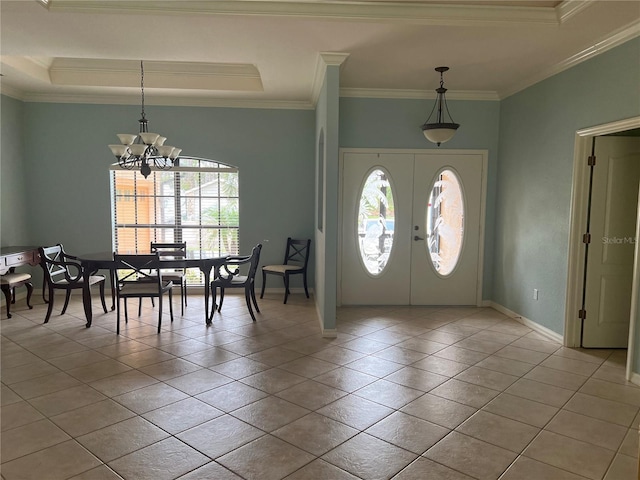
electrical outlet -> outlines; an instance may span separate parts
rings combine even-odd
[[[534,300],[538,300],[539,296],[539,292],[538,289],[533,289],[533,298]]]

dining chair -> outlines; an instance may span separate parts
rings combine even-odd
[[[8,273],[0,276],[0,288],[5,296],[7,312],[7,317],[12,318],[10,311],[10,305],[15,303],[15,288],[25,285],[27,289],[27,293],[26,302],[29,309],[33,308],[30,301],[33,291],[33,286],[31,280],[32,276],[28,273],[17,273],[14,268],[11,268]]]
[[[263,298],[266,284],[266,278],[268,274],[280,276],[283,278],[285,289],[284,304],[286,304],[290,292],[289,287],[289,276],[298,274],[303,276],[303,283],[306,297],[309,298],[307,283],[307,269],[309,261],[311,240],[292,239],[290,236],[287,240],[283,264],[277,265],[267,265],[262,267],[262,279],[263,279],[260,298]]]
[[[158,334],[161,330],[163,307],[163,295],[168,292],[169,298],[170,318],[173,323],[172,290],[173,282],[164,280],[159,265],[159,254],[120,254],[114,253],[114,266],[116,286],[117,312],[117,335],[120,331],[120,299],[124,299],[124,309],[125,323],[128,323],[127,298],[159,298]]]
[[[180,286],[181,310],[181,315],[184,315],[184,307],[187,306],[187,286],[186,269],[183,268],[179,269],[162,269],[162,276],[164,281],[171,281],[175,287]],[[160,257],[168,258],[182,259],[187,257],[187,251],[186,242],[170,243],[151,242],[150,249],[151,253],[158,253]]]
[[[258,244],[252,250],[251,254],[247,256],[230,256],[220,268],[220,273],[211,283],[211,288],[213,297],[211,315],[212,319],[216,308],[216,289],[220,287],[220,302],[216,309],[220,312],[224,301],[225,289],[232,288],[243,288],[245,293],[245,298],[248,309],[252,319],[255,323],[256,318],[252,308],[252,302],[257,313],[260,313],[255,294],[255,276],[257,271],[262,245]],[[246,274],[240,274],[248,268]],[[248,265],[248,267],[241,267],[244,265]]]
[[[68,306],[72,290],[83,289],[85,280],[84,277],[86,273],[83,269],[81,264],[75,256],[66,253],[63,248],[62,244],[58,244],[48,247],[39,247],[40,263],[44,273],[43,292],[43,298],[45,287],[48,292],[48,296],[45,300],[48,304],[48,308],[44,323],[48,323],[53,309],[55,294],[55,290],[64,290],[66,293],[65,302],[60,315],[64,315]],[[108,313],[104,297],[105,279],[104,275],[89,275],[88,282],[90,287],[96,284],[99,284],[100,296],[104,312]]]

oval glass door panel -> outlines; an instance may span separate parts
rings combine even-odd
[[[377,167],[366,178],[359,196],[359,206],[357,220],[358,244],[360,257],[365,268],[371,275],[376,276],[381,274],[386,266],[393,246],[394,226],[394,201],[392,188],[387,172]]]
[[[461,184],[457,175],[453,170],[445,169],[438,174],[432,187],[427,210],[427,246],[434,269],[440,276],[449,276],[457,266],[462,249],[464,236],[464,221],[465,207]]]

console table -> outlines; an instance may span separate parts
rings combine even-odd
[[[21,266],[27,265],[34,266],[38,266],[40,262],[38,247],[32,246],[9,246],[5,247],[0,247],[1,262],[0,263],[0,274],[5,274],[15,268]]]

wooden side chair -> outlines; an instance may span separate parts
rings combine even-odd
[[[171,281],[174,286],[180,286],[181,310],[181,315],[184,315],[184,307],[187,306],[187,285],[186,270],[184,269],[162,269],[162,276],[164,281]],[[170,243],[165,243],[151,242],[151,253],[158,253],[160,257],[167,257],[179,259],[187,258],[187,251],[186,242]]]
[[[15,288],[25,285],[27,289],[27,297],[26,302],[29,309],[33,308],[30,301],[33,291],[33,286],[31,280],[31,275],[27,273],[16,273],[15,269],[11,268],[8,273],[0,276],[0,287],[5,296],[7,311],[7,317],[12,318],[10,311],[10,305],[15,303]]]
[[[306,297],[309,298],[307,283],[307,269],[309,260],[311,240],[292,239],[288,237],[283,264],[277,265],[267,265],[262,267],[262,277],[263,279],[260,298],[263,298],[266,284],[266,280],[267,274],[277,275],[283,278],[285,289],[284,304],[286,304],[289,293],[289,276],[298,274],[303,276],[303,283]]]
[[[53,309],[55,293],[55,290],[64,290],[66,294],[65,302],[61,314],[64,315],[68,306],[72,290],[80,289],[84,288],[84,272],[80,262],[76,260],[77,257],[65,253],[62,245],[58,244],[50,247],[41,247],[38,249],[40,256],[40,261],[44,272],[43,295],[44,297],[44,289],[48,289],[48,299],[44,299],[48,304],[48,309],[44,323],[48,323]],[[98,284],[100,291],[100,296],[104,312],[108,313],[104,297],[105,279],[104,275],[91,275],[88,280],[90,286]]]
[[[232,288],[244,288],[246,302],[250,315],[254,322],[256,321],[255,315],[252,308],[252,303],[258,313],[260,313],[255,294],[255,277],[258,267],[262,245],[258,244],[252,250],[251,255],[245,256],[230,256],[221,267],[219,276],[211,282],[211,288],[213,296],[211,316],[212,319],[216,308],[216,289],[220,287],[220,302],[216,309],[220,312],[224,299],[225,289]],[[248,264],[248,270],[245,275],[241,274],[242,266]]]
[[[117,311],[117,335],[120,331],[120,299],[124,299],[124,308],[125,322],[128,323],[127,298],[159,298],[158,334],[161,330],[164,294],[168,292],[169,297],[170,317],[173,323],[173,315],[172,294],[173,282],[163,280],[162,272],[159,266],[159,254],[150,254],[128,255],[114,254],[116,285]]]

